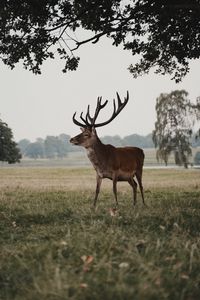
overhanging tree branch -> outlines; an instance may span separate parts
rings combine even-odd
[[[24,0],[20,2],[13,0],[1,2],[0,9],[0,55],[3,59],[3,62],[13,68],[20,60],[24,61],[24,66],[37,74],[41,72],[40,67],[44,60],[54,57],[51,51],[56,44],[62,44],[57,50],[58,55],[67,62],[65,70],[76,70],[79,58],[75,58],[74,53],[83,45],[91,42],[94,44],[98,43],[102,36],[106,36],[112,39],[112,44],[116,46],[123,45],[123,48],[129,51],[134,55],[139,54],[141,60],[135,65],[128,68],[134,77],[148,73],[153,66],[156,73],[163,74],[170,74],[173,79],[177,81],[181,80],[189,70],[188,64],[190,59],[195,59],[200,57],[200,50],[199,46],[200,42],[200,0],[194,0],[189,1],[183,0],[176,0],[172,2],[165,0],[154,0],[150,1],[146,0],[141,1],[137,0],[124,4],[123,0],[95,0],[91,1],[85,0],[69,0],[63,1],[59,0],[49,1],[32,1]],[[75,31],[80,28],[92,31],[92,36],[79,41],[71,36],[68,31]],[[68,34],[69,40],[64,39],[64,33]],[[71,54],[73,57],[73,63],[72,65]]]

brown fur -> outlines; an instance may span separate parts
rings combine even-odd
[[[144,198],[142,182],[142,172],[144,160],[144,153],[142,149],[135,147],[115,147],[111,145],[106,145],[102,143],[98,137],[95,128],[81,128],[82,133],[72,138],[70,141],[73,144],[82,146],[86,148],[88,157],[93,165],[97,175],[97,181],[96,192],[94,202],[94,207],[96,204],[101,184],[103,178],[110,178],[113,182],[113,190],[115,197],[116,205],[118,204],[117,197],[117,181],[127,181],[131,186],[133,190],[133,201],[135,206],[136,202],[137,184],[134,178],[136,176],[140,189],[142,197],[143,203],[145,205]]]

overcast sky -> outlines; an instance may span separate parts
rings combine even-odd
[[[89,103],[94,110],[98,95],[111,101],[102,113],[102,117],[108,118],[112,112],[112,99],[116,97],[116,90],[123,99],[128,89],[130,96],[129,103],[115,120],[107,126],[98,129],[99,136],[110,135],[119,135],[123,137],[130,134],[136,133],[145,135],[153,131],[156,114],[155,113],[155,106],[156,98],[163,92],[170,92],[176,89],[186,89],[189,93],[189,98],[194,101],[200,94],[200,78],[199,74],[200,66],[200,61],[197,60],[191,63],[191,71],[184,79],[181,84],[176,84],[167,76],[156,75],[152,73],[139,78],[140,79],[133,79],[127,68],[132,62],[133,65],[135,61],[129,52],[112,46],[110,40],[105,38],[101,42],[96,44],[84,45],[79,51],[81,58],[80,64],[77,71],[63,74],[61,70],[64,65],[64,61],[54,60],[49,61],[44,65],[42,75],[35,75],[19,66],[12,70],[0,62],[0,78],[1,86],[0,109],[0,118],[7,123],[12,130],[16,141],[27,138],[34,142],[37,137],[45,138],[48,135],[58,135],[62,133],[68,134],[72,136],[79,133],[79,128],[72,121],[72,116],[75,111],[78,113],[86,109]]]

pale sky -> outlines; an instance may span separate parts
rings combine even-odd
[[[156,118],[155,109],[156,98],[162,93],[168,93],[176,89],[186,89],[189,93],[189,97],[193,102],[200,94],[200,78],[199,74],[200,66],[200,60],[192,61],[190,73],[183,79],[182,83],[178,84],[170,80],[169,76],[156,75],[153,73],[134,79],[127,69],[130,64],[136,61],[128,51],[124,51],[121,47],[113,47],[109,39],[105,38],[101,42],[96,44],[84,45],[79,51],[81,58],[78,70],[74,72],[70,72],[63,74],[61,71],[65,61],[51,60],[44,64],[42,75],[35,75],[19,66],[12,71],[0,61],[0,80],[1,84],[0,111],[0,118],[12,129],[16,142],[26,137],[33,142],[36,138],[40,137],[44,138],[48,135],[58,135],[62,133],[68,134],[72,136],[80,132],[79,128],[72,121],[72,115],[76,110],[78,114],[86,110],[89,103],[94,110],[96,103],[97,97],[100,96],[111,101],[102,113],[102,118],[107,119],[112,112],[112,101],[116,96],[117,90],[123,100],[127,90],[129,91],[130,99],[127,105],[124,109],[113,122],[106,126],[98,129],[99,136],[110,135],[119,135],[122,137],[135,133],[145,135],[152,132]]]

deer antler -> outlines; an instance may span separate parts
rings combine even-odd
[[[117,109],[116,106],[115,99],[113,99],[113,113],[112,115],[107,121],[100,123],[94,125],[95,129],[97,127],[99,127],[109,124],[121,111],[125,106],[127,103],[129,99],[129,94],[127,90],[127,95],[124,99],[124,102],[122,102],[118,93],[115,94],[117,94],[117,98],[118,102]]]
[[[91,126],[92,126],[96,127],[95,122],[99,114],[100,110],[104,108],[108,102],[108,100],[107,100],[102,104],[101,105],[102,97],[98,97],[97,102],[97,104],[94,116],[93,119],[90,115],[89,110],[90,107],[88,105],[88,111],[87,115],[90,120],[91,124]]]
[[[129,99],[129,94],[127,90],[127,95],[124,99],[124,102],[122,102],[118,93],[115,94],[117,94],[117,98],[118,104],[116,109],[116,107],[115,98],[113,101],[113,108],[114,108],[112,116],[106,121],[101,123],[95,124],[97,118],[102,108],[103,109],[105,107],[108,102],[108,100],[106,100],[103,104],[101,103],[102,99],[102,97],[98,97],[97,102],[97,104],[95,112],[94,117],[91,117],[90,112],[90,107],[88,104],[87,112],[85,118],[83,116],[83,111],[80,115],[80,117],[83,122],[83,123],[80,122],[76,120],[75,116],[76,114],[76,112],[74,113],[73,118],[73,122],[77,125],[85,128],[86,127],[100,127],[106,125],[112,121],[121,111],[125,106],[127,103]]]

